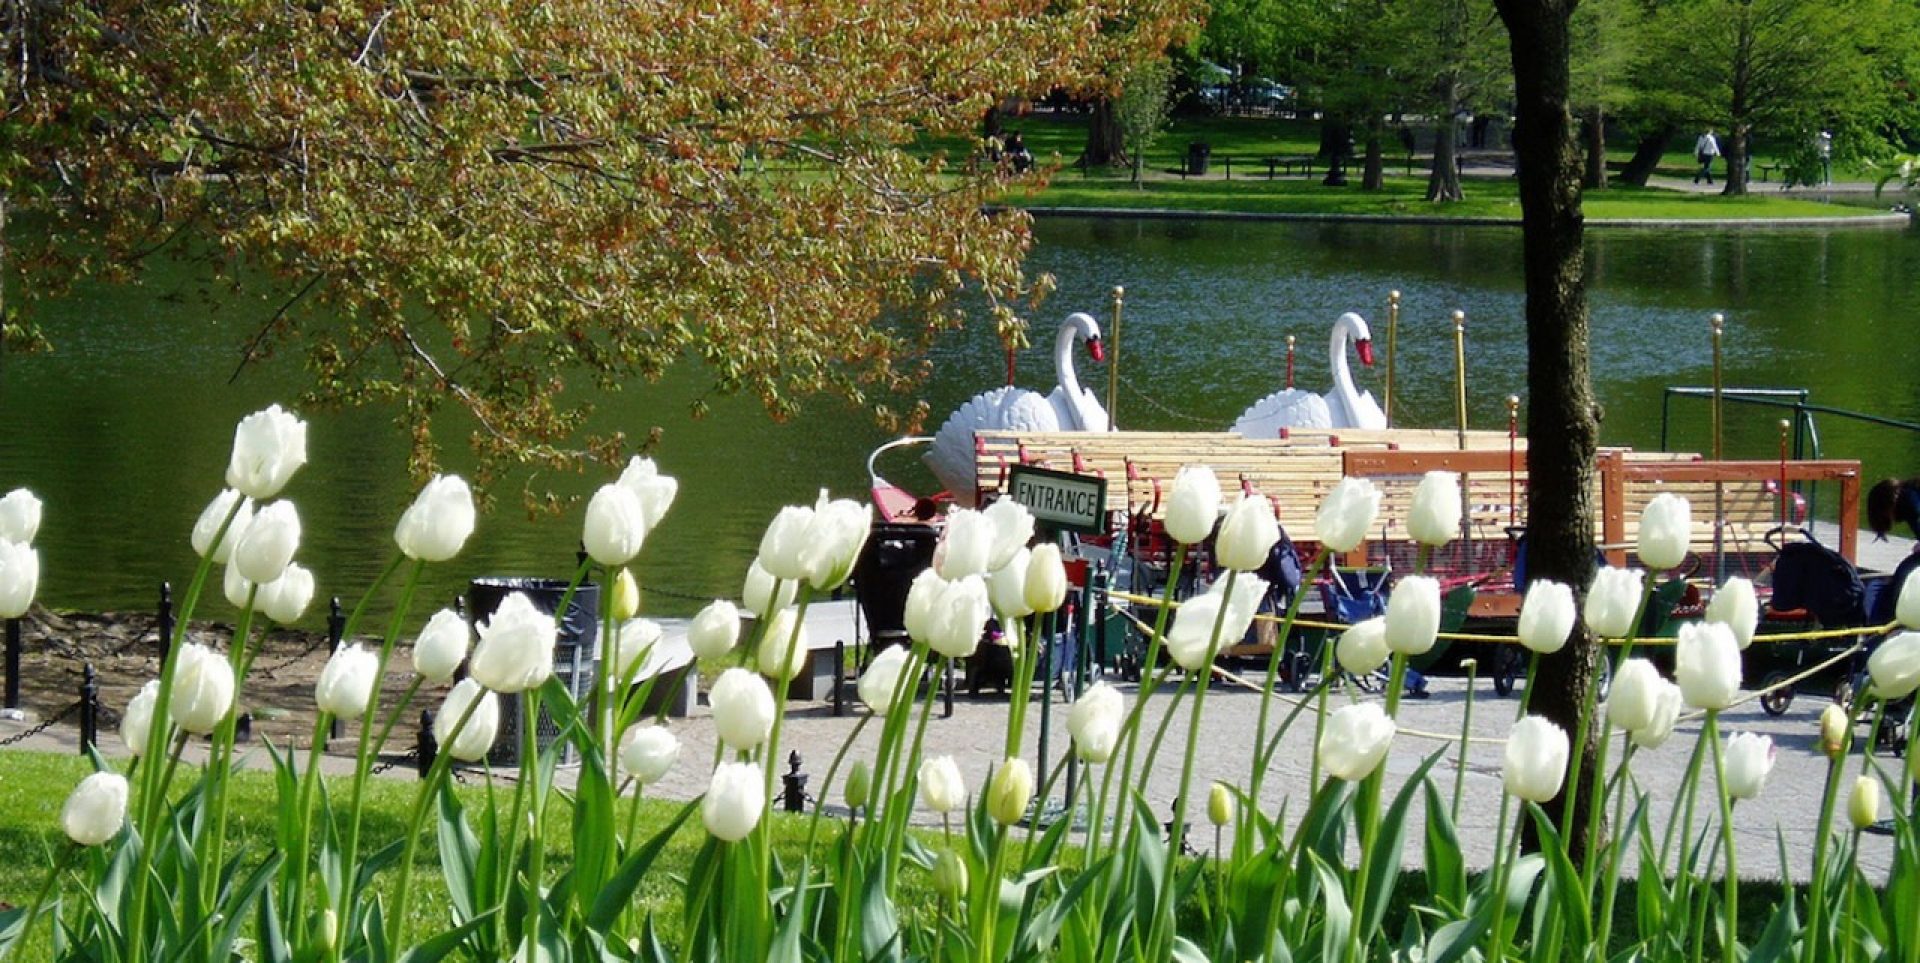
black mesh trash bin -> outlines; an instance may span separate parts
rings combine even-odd
[[[857,591],[857,601],[868,628],[872,651],[877,652],[892,644],[905,644],[904,614],[908,592],[915,577],[931,566],[939,534],[936,529],[926,525],[880,524],[874,526],[851,575]]]
[[[1191,142],[1188,147],[1187,160],[1187,173],[1194,176],[1205,176],[1208,172],[1210,157],[1210,144],[1203,142]]]
[[[592,693],[597,669],[597,621],[599,586],[585,582],[576,589],[565,614],[558,619],[558,637],[554,657],[554,673],[571,694],[582,705]],[[487,620],[506,597],[516,591],[526,594],[535,607],[552,614],[565,594],[569,582],[555,579],[508,577],[488,577],[470,581],[466,607],[475,626]],[[500,726],[494,747],[487,760],[494,765],[517,767],[521,765],[521,704],[519,695],[501,694],[500,698]],[[559,736],[559,727],[543,707],[535,731],[537,747],[543,750]],[[573,758],[570,746],[561,753],[563,761]]]

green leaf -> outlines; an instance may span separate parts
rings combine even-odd
[[[1369,862],[1367,892],[1358,895],[1361,901],[1360,931],[1363,944],[1370,944],[1375,933],[1380,930],[1399,876],[1404,846],[1406,817],[1416,788],[1424,784],[1428,773],[1443,754],[1443,750],[1431,754],[1403,785],[1378,827],[1378,835],[1370,843],[1364,856]]]
[[[1545,860],[1554,892],[1551,902],[1557,906],[1570,944],[1576,947],[1591,946],[1593,938],[1592,922],[1586,890],[1577,869],[1570,860],[1564,841],[1550,819],[1537,804],[1529,803],[1527,809],[1540,836],[1541,855]]]
[[[685,804],[671,821],[619,865],[597,895],[587,916],[587,925],[598,932],[608,930],[627,907],[640,882],[679,829],[699,807],[699,800]]]
[[[476,908],[483,901],[476,885],[476,864],[480,858],[480,842],[468,824],[461,805],[449,782],[443,782],[437,802],[439,815],[437,830],[441,867],[457,920],[467,920],[477,917]]]
[[[481,926],[489,922],[496,911],[491,909],[451,929],[443,931],[403,952],[397,963],[436,963],[462,944],[468,936]]]
[[[1425,783],[1425,806],[1426,818],[1424,851],[1428,884],[1432,898],[1440,907],[1457,912],[1466,906],[1468,894],[1468,880],[1465,862],[1461,854],[1458,836],[1449,809],[1429,778]]]
[[[1321,899],[1324,905],[1320,959],[1329,963],[1346,960],[1352,920],[1341,874],[1336,871],[1315,851],[1309,850],[1306,855],[1313,874],[1318,880]]]

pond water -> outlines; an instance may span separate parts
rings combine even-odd
[[[1035,324],[1035,346],[1020,358],[1020,384],[1050,388],[1052,325],[1075,309],[1106,319],[1112,286],[1126,286],[1119,422],[1127,428],[1221,430],[1250,402],[1282,386],[1285,335],[1299,336],[1298,380],[1315,391],[1327,388],[1326,333],[1340,311],[1359,310],[1380,329],[1388,290],[1403,291],[1395,406],[1398,425],[1453,426],[1452,310],[1467,312],[1470,421],[1479,428],[1505,427],[1505,396],[1525,392],[1520,233],[1517,229],[1043,218],[1029,267],[1057,275],[1060,287]],[[0,491],[26,484],[46,499],[41,600],[63,608],[149,607],[163,578],[182,584],[194,568],[186,533],[220,483],[234,422],[249,411],[297,395],[303,373],[294,358],[274,358],[233,375],[241,342],[274,306],[262,300],[206,301],[198,279],[160,272],[139,288],[87,287],[35,309],[59,348],[45,355],[8,357],[0,369]],[[1912,279],[1920,276],[1920,231],[1590,231],[1595,373],[1607,443],[1658,446],[1663,387],[1710,383],[1709,314],[1726,313],[1726,383],[1746,387],[1809,387],[1814,402],[1920,422],[1920,343]],[[690,370],[601,399],[600,426],[664,430],[659,462],[682,481],[681,498],[637,563],[650,613],[688,614],[713,595],[734,595],[763,525],[781,504],[809,501],[822,485],[849,497],[864,494],[864,456],[885,437],[860,410],[818,401],[793,422],[772,424],[749,399],[722,399],[702,421],[685,415],[704,382]],[[316,571],[322,592],[356,600],[389,556],[391,524],[410,497],[403,436],[385,410],[310,411],[312,461],[289,488],[306,524],[300,559]],[[586,493],[602,479],[545,475],[503,483],[466,554],[428,572],[425,597],[450,600],[474,574],[562,574],[572,567],[580,512],[531,519],[521,505],[521,488]],[[929,430],[966,397],[1000,383],[1003,360],[985,327],[952,336],[936,348]],[[1823,418],[1818,426],[1825,455],[1863,460],[1867,477],[1920,473],[1920,436]],[[1730,409],[1728,456],[1773,457],[1779,411]],[[1705,403],[1676,401],[1670,447],[1699,451],[1707,445]],[[913,457],[903,455],[882,469],[912,488],[929,484]],[[450,468],[462,465],[464,427],[446,432]],[[1080,377],[1104,393],[1106,372],[1080,355]],[[1356,371],[1361,385],[1381,393],[1379,368]],[[217,598],[202,613],[231,614]]]

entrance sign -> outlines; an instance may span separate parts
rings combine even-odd
[[[1008,495],[1016,502],[1028,508],[1038,522],[1053,529],[1092,534],[1105,533],[1106,480],[1102,477],[1073,474],[1021,465],[1009,467]]]

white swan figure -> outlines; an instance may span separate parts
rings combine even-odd
[[[970,507],[976,503],[975,431],[989,430],[1034,432],[1110,430],[1108,415],[1092,391],[1080,385],[1073,365],[1072,348],[1077,339],[1087,341],[1090,356],[1097,362],[1104,359],[1099,324],[1088,314],[1076,312],[1068,316],[1058,330],[1054,354],[1058,387],[1048,396],[1007,385],[974,396],[950,415],[936,434],[924,460],[959,505]]]
[[[1330,339],[1329,361],[1334,377],[1334,388],[1323,396],[1291,387],[1270,395],[1244,411],[1229,431],[1249,438],[1274,439],[1283,428],[1343,428],[1382,429],[1388,426],[1386,417],[1371,393],[1357,388],[1353,382],[1347,358],[1347,347],[1351,339],[1363,365],[1373,364],[1370,330],[1364,319],[1354,312],[1341,314],[1333,327]]]

